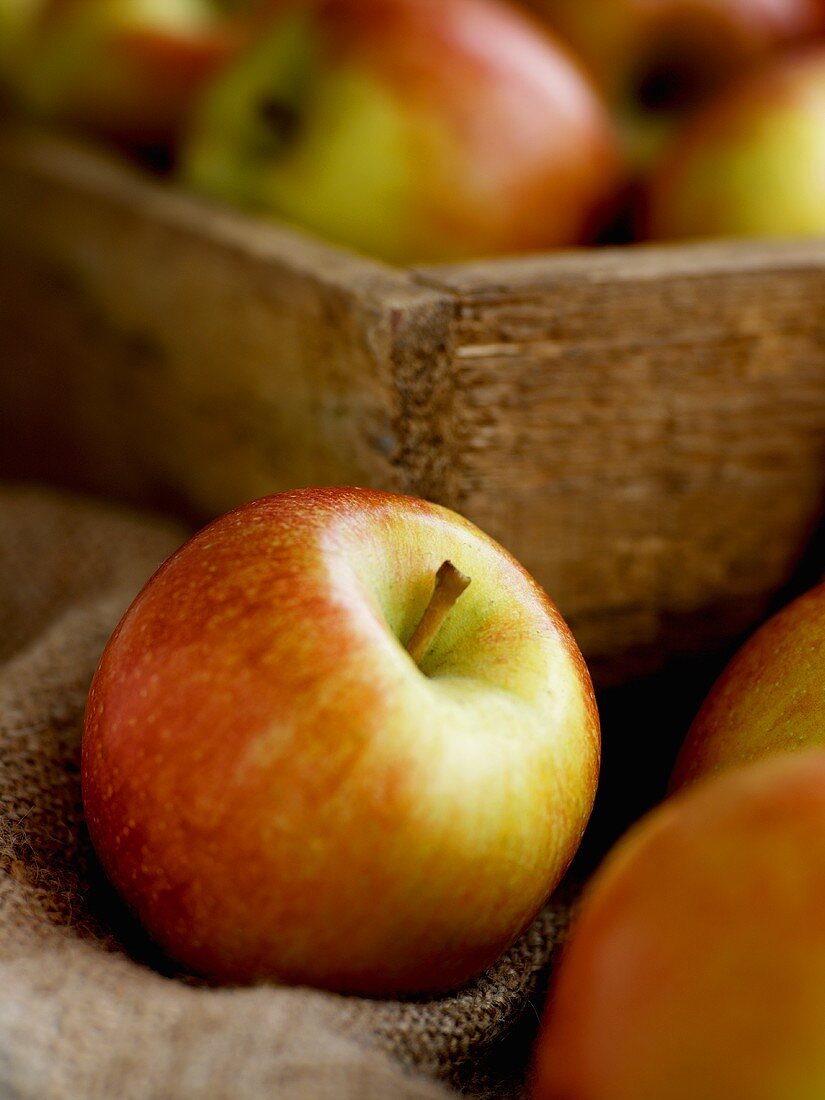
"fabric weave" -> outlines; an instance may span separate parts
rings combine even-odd
[[[491,971],[465,990],[431,1001],[381,1002],[271,985],[250,989],[217,989],[181,973],[152,946],[112,892],[97,865],[83,825],[79,773],[82,718],[88,684],[108,636],[142,584],[185,536],[176,526],[95,503],[31,489],[0,489],[0,1096],[8,1100],[240,1100],[273,1096],[286,1100],[437,1098],[456,1088],[475,1097],[517,1096],[537,1021],[535,998],[569,914],[565,904],[551,905],[516,946]]]

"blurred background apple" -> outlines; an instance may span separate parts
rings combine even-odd
[[[139,149],[172,146],[194,99],[206,81],[239,50],[244,39],[243,21],[216,0],[45,0],[45,6],[22,47],[15,69],[17,89],[24,103],[38,116],[78,126],[90,132]]]
[[[620,169],[611,123],[596,93],[572,57],[533,20],[501,0],[321,0],[316,4],[291,4],[258,45],[221,76],[198,109],[184,150],[184,179],[200,191],[238,205],[294,221],[330,239],[397,262],[450,260],[580,243],[592,238],[616,195]]]
[[[627,145],[638,168],[644,170],[678,121],[738,76],[791,43],[825,31],[825,7],[820,0],[533,0],[534,6],[543,13],[584,60],[610,100],[622,123]]]
[[[696,115],[676,137],[653,173],[649,188],[647,220],[649,235],[660,238],[731,236],[812,235],[825,233],[825,45],[786,55],[735,86]]]
[[[47,0],[0,0],[0,83],[14,82],[14,74],[19,63],[19,59],[30,34],[37,23],[41,12]]]

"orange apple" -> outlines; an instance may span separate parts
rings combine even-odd
[[[197,93],[210,78],[237,53],[247,38],[241,18],[227,14],[219,0],[47,0],[34,30],[26,39],[16,66],[16,82],[21,100],[37,115],[77,125],[111,140],[133,146],[150,148],[172,145]]]
[[[819,235],[825,233],[825,45],[786,55],[734,87],[695,116],[676,137],[651,176],[647,218],[649,236],[667,239],[718,236]]]
[[[820,1100],[825,1091],[825,751],[815,749],[799,755],[762,761],[693,788],[667,802],[620,843],[589,887],[558,969],[538,1050],[535,1100]]]
[[[486,967],[523,932],[556,885],[579,844],[594,798],[599,756],[598,719],[589,677],[572,637],[548,597],[508,554],[471,524],[445,509],[413,499],[355,489],[293,491],[244,507],[206,528],[164,565],[129,610],[106,648],[89,696],[83,747],[83,798],[91,837],[108,876],[157,942],[185,966],[219,981],[242,982],[270,979],[373,994],[430,992],[459,986]]]
[[[450,260],[576,244],[590,238],[599,227],[618,190],[620,166],[611,123],[593,87],[570,56],[540,25],[503,0],[321,0],[287,4],[268,32],[215,82],[194,116],[183,159],[185,180],[201,192],[243,207],[300,224],[332,240],[398,263]]]
[[[819,585],[784,609],[761,628],[735,656],[714,687],[692,725],[678,759],[672,780],[673,788],[764,756],[794,751],[816,745],[825,745],[825,585]]]
[[[732,79],[790,43],[825,32],[825,4],[820,0],[532,0],[535,5],[583,57],[624,121],[627,139],[638,167],[645,168],[680,118]]]

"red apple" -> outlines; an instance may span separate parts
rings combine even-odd
[[[825,585],[819,585],[772,618],[741,649],[719,679],[694,722],[676,764],[672,782],[673,788],[767,755],[794,751],[825,743]]]
[[[724,236],[818,235],[825,233],[825,45],[785,56],[733,88],[690,121],[665,154],[651,179],[647,228],[651,236],[665,238]]]
[[[68,122],[115,141],[139,147],[172,146],[196,95],[207,81],[240,50],[247,37],[241,19],[228,16],[218,0],[47,0],[34,31],[26,40],[16,66],[18,90],[25,105],[45,118]]]
[[[680,117],[727,83],[788,44],[825,31],[825,4],[820,0],[532,0],[582,56],[621,115],[636,162],[644,169]]]
[[[539,1046],[535,1100],[819,1100],[825,1093],[825,752],[817,748],[801,755],[763,761],[692,789],[671,800],[641,824],[619,845],[591,884],[558,969]]]
[[[502,0],[319,0],[315,3],[290,3],[256,47],[225,72],[208,93],[194,119],[184,157],[184,179],[205,194],[302,225],[340,243],[399,263],[446,260],[575,244],[594,234],[618,188],[619,166],[612,126],[593,88],[566,51],[536,23]]]
[[[90,692],[83,745],[83,797],[92,841],[111,880],[159,944],[177,961],[216,980],[246,982],[269,978],[373,994],[429,992],[459,986],[491,963],[528,925],[555,886],[579,844],[594,798],[599,753],[598,720],[588,674],[568,630],[546,595],[509,555],[471,524],[443,508],[412,499],[354,489],[294,491],[244,507],[206,528],[163,566],[129,610],[106,649]],[[449,560],[472,580],[464,595],[440,593],[418,630],[440,566]]]

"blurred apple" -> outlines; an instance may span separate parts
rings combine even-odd
[[[693,118],[677,137],[654,172],[650,185],[647,221],[649,235],[665,239],[719,236],[819,235],[825,232],[825,46],[785,56],[738,85]]]
[[[579,844],[593,801],[599,758],[598,719],[588,673],[567,628],[546,595],[506,552],[461,517],[421,501],[359,489],[294,491],[249,505],[207,527],[162,568],[129,610],[106,649],[89,696],[83,748],[83,793],[90,834],[106,871],[152,935],[176,960],[212,978],[237,983],[269,978],[374,994],[443,990],[460,985],[486,967],[524,930],[555,886]]]
[[[735,77],[788,44],[825,31],[825,4],[820,0],[533,0],[534,6],[541,10],[586,62],[621,117],[635,164],[646,168],[679,119]]]
[[[0,0],[0,79],[3,83],[13,81],[19,58],[31,32],[36,25],[46,0]]]
[[[24,103],[39,116],[71,123],[112,140],[139,147],[167,146],[173,143],[199,89],[236,54],[245,40],[240,21],[227,14],[219,0],[45,0],[45,10],[17,65],[19,92]]]
[[[216,81],[194,120],[185,155],[185,178],[202,192],[248,208],[292,220],[333,240],[396,262],[447,260],[575,244],[594,234],[617,189],[619,166],[612,128],[594,89],[563,49],[526,16],[500,0],[321,0],[314,4],[291,4],[259,46]]]
[[[558,970],[538,1051],[535,1100],[821,1100],[825,1088],[825,751],[815,749],[794,757],[765,760],[687,791],[666,803],[619,844],[589,887]]]
[[[820,585],[801,597],[765,624],[741,649],[719,679],[694,722],[679,756],[672,780],[673,788],[733,766],[772,754],[794,751],[825,743],[825,585]]]

